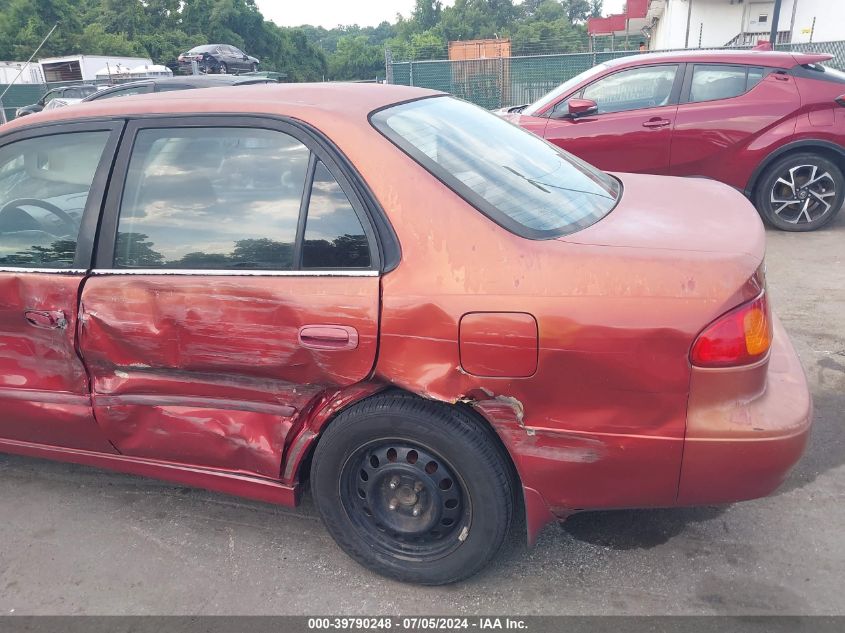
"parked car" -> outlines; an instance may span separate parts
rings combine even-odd
[[[82,99],[76,98],[54,98],[49,101],[45,106],[41,112],[45,112],[65,107],[76,104],[82,102]]]
[[[318,511],[340,547],[369,568],[401,580],[431,584],[452,582],[478,572],[499,549],[516,513],[524,514],[530,542],[545,524],[581,510],[725,503],[770,494],[804,451],[810,427],[810,396],[798,357],[769,305],[764,266],[765,232],[751,204],[732,188],[710,180],[605,173],[479,108],[436,92],[401,86],[353,84],[286,85],[216,89],[84,104],[5,125],[0,135],[0,311],[0,451],[105,467],[293,506],[308,479]]]
[[[85,98],[85,102],[144,94],[166,92],[182,90],[221,87],[229,85],[250,85],[262,83],[278,83],[276,80],[258,77],[227,75],[182,76],[162,78],[151,78],[112,86],[101,90]]]
[[[18,108],[15,115],[17,118],[40,112],[54,99],[59,98],[68,100],[71,99],[82,99],[87,96],[96,92],[98,88],[94,85],[82,84],[83,85],[68,86],[55,88],[50,90],[35,103],[31,105]]]
[[[823,65],[831,55],[754,51],[686,51],[672,53],[640,54],[603,63],[569,80],[531,105],[501,110],[502,115],[598,167],[613,171],[707,177],[729,184],[746,195],[770,224],[786,231],[816,230],[831,221],[845,203],[845,73]]]
[[[192,69],[192,62],[196,61],[199,67],[199,71],[204,74],[217,73],[225,74],[234,71],[257,72],[259,67],[259,59],[248,55],[234,46],[222,44],[210,44],[196,47],[178,56],[179,67],[184,71],[190,73]]]

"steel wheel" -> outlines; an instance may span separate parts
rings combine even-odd
[[[472,415],[458,407],[453,407],[397,391],[388,391],[363,400],[340,413],[324,431],[314,451],[310,479],[316,507],[333,538],[351,557],[374,571],[396,579],[430,585],[450,583],[469,576],[481,569],[502,546],[513,516],[516,481],[491,431]]]
[[[219,74],[226,74],[228,73],[228,69],[226,64],[222,62],[221,62],[219,66]]]
[[[814,223],[820,220],[833,209],[833,203],[837,198],[836,182],[830,172],[812,164],[802,164],[791,167],[779,176],[772,187],[769,198],[770,207],[773,214],[789,224]]]
[[[460,533],[469,528],[472,512],[461,481],[449,463],[426,447],[403,440],[381,440],[360,448],[345,462],[341,475],[341,502],[359,536],[373,549],[388,555],[417,560],[432,560],[445,556],[459,547],[462,541]]]

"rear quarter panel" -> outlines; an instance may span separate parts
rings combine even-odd
[[[671,174],[681,176],[707,176],[744,191],[755,168],[772,152],[792,139],[801,105],[794,77],[772,72],[750,91],[736,98],[695,103],[681,104],[678,109],[671,145]]]
[[[727,308],[701,290],[722,285],[711,253],[702,252],[678,264],[677,253],[666,249],[609,248],[597,245],[527,240],[505,231],[470,206],[380,135],[362,131],[335,140],[361,171],[392,221],[402,246],[402,264],[382,278],[382,320],[375,378],[435,400],[471,405],[491,423],[510,452],[525,488],[535,491],[561,516],[574,509],[672,505],[676,497],[685,425],[690,370],[687,356],[692,340],[702,326]],[[531,377],[481,377],[468,374],[461,366],[458,339],[461,316],[480,312],[516,312],[533,314],[539,326],[538,368]]]

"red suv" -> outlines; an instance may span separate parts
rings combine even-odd
[[[775,227],[791,231],[812,231],[830,222],[843,205],[845,184],[845,73],[822,65],[831,55],[756,51],[703,51],[636,55],[606,62],[576,76],[532,104],[502,110],[498,113],[604,170],[712,178],[731,185],[751,199],[762,216]]]

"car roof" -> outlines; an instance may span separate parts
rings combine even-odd
[[[794,52],[755,50],[687,50],[636,54],[618,58],[604,62],[608,67],[632,66],[653,63],[678,62],[713,62],[733,64],[745,64],[788,69],[800,64],[817,63],[831,60],[833,55]]]
[[[175,84],[180,85],[188,85],[195,88],[204,88],[257,83],[279,83],[275,80],[263,77],[248,75],[180,75],[171,77],[152,77],[135,81],[109,86],[86,98],[91,101],[98,100],[105,94],[117,91],[124,88],[150,84],[161,85]]]
[[[438,91],[404,86],[377,84],[339,83],[289,84],[265,83],[252,85],[203,89],[200,93],[188,90],[130,96],[118,99],[104,99],[81,103],[73,108],[60,109],[46,113],[28,124],[26,116],[8,123],[1,128],[4,133],[29,125],[109,118],[141,117],[158,115],[221,114],[249,116],[254,115],[287,116],[308,122],[332,137],[337,132],[353,132],[372,111],[394,104],[421,98],[446,94]]]

